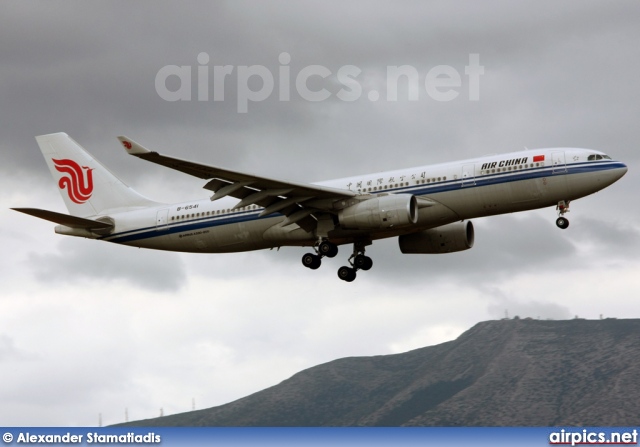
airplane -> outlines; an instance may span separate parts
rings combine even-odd
[[[555,206],[558,213],[556,226],[565,230],[570,224],[565,216],[572,201],[594,193],[614,183],[627,172],[627,166],[599,151],[576,148],[552,148],[528,150],[459,161],[363,175],[317,183],[301,183],[276,179],[193,162],[159,154],[124,136],[117,137],[128,154],[199,178],[206,182],[203,187],[213,193],[211,198],[168,204],[153,201],[139,194],[120,180],[64,132],[35,137],[70,214],[66,214],[34,208],[12,208],[17,211],[56,223],[55,233],[151,249],[186,252],[223,253],[279,248],[285,246],[313,247],[313,251],[302,256],[302,264],[309,269],[318,269],[324,257],[335,258],[341,245],[354,244],[347,265],[338,270],[339,278],[350,283],[356,278],[356,272],[370,270],[374,262],[364,252],[375,240],[396,237],[403,254],[436,254],[456,252],[473,248],[475,236],[474,227],[469,219]],[[221,207],[215,202],[225,196],[240,200],[233,206]]]

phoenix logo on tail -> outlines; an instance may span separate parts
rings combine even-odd
[[[86,166],[80,167],[80,165],[72,160],[68,159],[64,159],[60,160],[52,159],[56,166],[55,167],[59,172],[67,174],[69,176],[63,176],[58,182],[60,189],[67,189],[69,197],[74,203],[81,204],[86,202],[91,197],[93,190],[93,186],[92,169]],[[85,175],[82,169],[86,169],[86,178]]]

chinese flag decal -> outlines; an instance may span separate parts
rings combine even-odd
[[[545,155],[537,155],[533,157],[533,162],[543,162],[545,159]]]

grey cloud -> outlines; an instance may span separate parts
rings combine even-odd
[[[95,246],[98,242],[85,240],[79,241],[64,239],[59,244],[59,253],[43,253],[31,252],[28,257],[28,262],[38,280],[45,283],[74,283],[78,281],[96,279],[107,283],[117,280],[124,280],[140,288],[160,292],[174,292],[178,290],[186,283],[187,277],[183,262],[178,254],[152,251],[101,243],[100,250],[95,250]]]
[[[500,1],[461,9],[415,3],[402,8],[385,4],[368,7],[339,5],[340,12],[313,4],[269,6],[251,2],[228,4],[193,3],[191,8],[167,4],[160,8],[147,8],[148,4],[127,5],[127,15],[108,2],[94,4],[90,11],[95,21],[84,20],[89,8],[79,2],[74,9],[53,2],[43,10],[12,6],[3,17],[3,35],[22,36],[21,18],[33,15],[34,22],[17,52],[12,45],[3,50],[3,78],[13,88],[1,90],[3,102],[15,104],[2,120],[15,130],[4,139],[13,147],[26,148],[13,154],[12,163],[35,163],[33,134],[64,130],[87,144],[104,145],[108,163],[122,163],[130,173],[141,172],[113,156],[112,136],[128,132],[155,147],[162,141],[182,152],[207,159],[206,152],[215,151],[218,162],[250,169],[256,152],[266,153],[280,176],[284,170],[279,162],[295,150],[302,159],[322,154],[322,159],[338,159],[345,168],[359,161],[363,170],[382,168],[370,160],[362,160],[363,149],[388,164],[399,147],[404,152],[408,166],[424,160],[423,147],[430,151],[427,162],[474,155],[480,151],[513,149],[522,145],[570,143],[588,131],[587,143],[598,137],[592,126],[584,126],[584,110],[599,110],[602,129],[619,129],[622,123],[606,110],[607,102],[619,110],[630,103],[619,83],[633,80],[632,57],[615,58],[613,52],[620,39],[632,42],[634,2],[621,2],[602,10],[599,4],[581,2],[531,9]],[[425,100],[408,109],[392,104],[376,104],[373,111],[365,98],[356,104],[306,103],[293,94],[290,103],[280,103],[274,98],[253,106],[249,114],[236,114],[234,76],[230,77],[224,102],[166,103],[157,96],[153,83],[156,72],[166,64],[197,66],[196,57],[201,50],[211,54],[211,64],[264,65],[277,74],[279,52],[291,52],[293,74],[303,65],[322,64],[335,71],[342,64],[355,64],[366,70],[384,71],[387,64],[411,64],[423,71],[437,64],[453,64],[462,70],[470,52],[478,52],[485,67],[480,103],[443,104]],[[595,39],[599,45],[585,47],[586,54],[569,57],[561,50],[585,39]],[[320,159],[316,178],[327,178],[331,163]],[[444,157],[434,150],[460,150]],[[412,122],[412,110],[418,111],[420,122]],[[590,63],[594,60],[610,60],[606,65]],[[407,120],[413,124],[409,131],[402,123]],[[311,138],[318,127],[320,138]]]
[[[603,260],[608,260],[605,262],[623,262],[637,258],[638,249],[640,248],[640,231],[637,227],[622,223],[615,220],[604,220],[596,218],[587,217],[583,217],[580,224],[575,231],[575,235],[580,244],[587,246],[589,251],[592,255],[591,258],[597,260],[596,263],[601,265]]]
[[[635,252],[639,243],[640,245],[640,231],[637,227],[613,220],[604,220],[599,218],[587,217],[581,217],[582,224],[576,230],[578,236],[586,242],[592,242],[597,244],[602,247],[608,247],[617,250],[622,247],[626,247]]]

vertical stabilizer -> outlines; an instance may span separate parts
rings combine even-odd
[[[87,217],[117,210],[124,210],[132,208],[154,206],[159,204],[140,195],[120,180],[65,133],[55,133],[36,137],[37,142],[44,156],[46,162],[56,182],[63,199],[71,215],[81,217]]]

